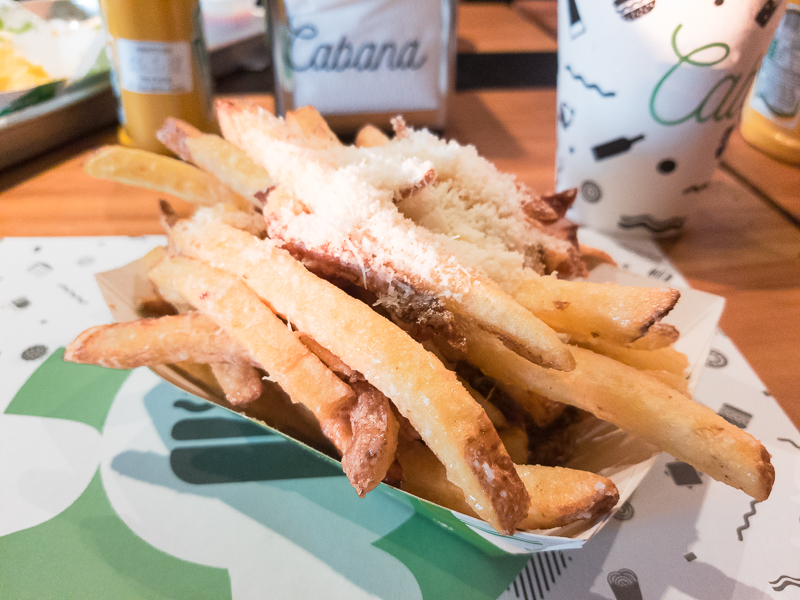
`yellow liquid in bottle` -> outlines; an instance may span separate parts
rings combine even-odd
[[[197,0],[100,0],[109,38],[108,44],[112,53],[116,80],[115,86],[121,105],[121,124],[118,137],[121,144],[161,153],[169,153],[155,136],[167,117],[176,117],[188,122],[205,132],[219,132],[212,112],[210,74],[202,33],[201,17]]]
[[[790,2],[767,53],[742,114],[741,132],[746,141],[778,160],[800,164],[800,2]]]

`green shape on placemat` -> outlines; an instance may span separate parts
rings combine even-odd
[[[434,520],[427,514],[431,511],[418,500],[409,497],[416,510],[412,517],[372,544],[401,561],[413,574],[425,599],[454,598],[461,600],[495,600],[512,582],[530,559],[530,555],[516,555],[507,553],[481,539],[485,544],[470,543],[459,537],[454,528],[467,527],[446,510]],[[445,520],[440,518],[445,512],[449,517]]]
[[[106,418],[117,392],[131,371],[112,369],[91,365],[80,365],[63,361],[64,348],[60,348],[53,353],[34,373],[25,383],[12,400],[5,412],[11,414],[55,418],[81,422],[93,427],[101,433]]]
[[[51,520],[31,528],[7,535],[0,539],[0,562],[4,567],[4,576],[0,577],[0,598],[59,598],[63,599],[104,598],[185,598],[218,600],[232,597],[229,575],[226,569],[199,565],[174,557],[155,548],[140,538],[117,516],[106,495],[98,470],[88,487],[71,506]]]

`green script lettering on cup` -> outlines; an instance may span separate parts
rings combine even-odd
[[[650,114],[657,123],[667,126],[679,125],[693,118],[701,124],[711,120],[718,121],[735,118],[746,93],[756,74],[755,68],[744,79],[742,74],[728,74],[719,79],[704,96],[693,110],[681,117],[672,119],[661,116],[656,107],[657,100],[664,95],[663,87],[674,73],[685,65],[708,69],[727,59],[730,54],[730,47],[722,42],[709,43],[684,54],[677,48],[677,37],[682,25],[678,25],[673,33],[671,42],[673,50],[679,61],[665,73],[655,86],[651,95],[649,105]],[[695,56],[701,53],[720,48],[722,56],[714,60],[703,61]]]

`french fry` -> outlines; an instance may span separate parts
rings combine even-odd
[[[185,160],[194,164],[215,177],[229,188],[258,207],[262,206],[260,198],[276,184],[264,167],[256,165],[245,152],[219,136],[203,133],[184,122],[173,118],[168,118],[157,134],[158,139],[168,148]]]
[[[680,335],[678,330],[672,325],[659,321],[652,325],[644,336],[626,345],[633,350],[656,350],[667,347],[678,341]]]
[[[351,384],[357,395],[357,403],[350,413],[350,421],[354,439],[342,459],[342,467],[359,495],[363,497],[383,480],[394,460],[398,441],[398,423],[392,411],[388,398],[373,386],[364,381],[358,381]]]
[[[379,129],[371,124],[367,124],[360,129],[357,134],[355,140],[355,146],[361,148],[382,147],[389,143],[390,139]]]
[[[531,497],[531,507],[519,528],[538,530],[563,526],[576,521],[591,519],[610,510],[619,499],[617,488],[610,479],[587,472],[564,468],[527,465],[514,465]],[[404,440],[399,446],[397,456],[403,470],[403,482],[400,489],[470,516],[476,515],[465,501],[463,492],[446,479],[444,467],[423,443]]]
[[[307,138],[315,139],[327,146],[341,146],[341,142],[318,111],[312,106],[304,106],[292,111],[288,111],[286,117],[286,122],[297,125]]]
[[[95,177],[166,193],[198,205],[211,206],[218,204],[231,204],[242,210],[251,210],[251,204],[248,200],[221,183],[215,177],[176,159],[136,149],[117,146],[107,146],[94,153],[83,165],[84,172]]]
[[[240,277],[281,315],[364,376],[370,383],[387,396],[420,433],[436,455],[448,466],[447,477],[462,489],[476,512],[500,532],[511,532],[529,509],[527,494],[500,439],[485,413],[457,381],[455,375],[393,323],[379,316],[371,308],[310,273],[289,255],[268,240],[260,240],[222,224],[198,221],[181,221],[171,230],[171,240],[181,252],[222,268]]]
[[[578,347],[572,348],[577,364],[575,371],[567,373],[541,368],[511,352],[499,340],[472,326],[467,333],[467,357],[487,375],[505,382],[546,396],[551,399],[583,409],[652,444],[714,478],[743,491],[757,500],[768,498],[774,479],[774,473],[769,454],[754,437],[728,422],[708,408],[695,402],[658,380],[617,361]]]
[[[225,394],[226,399],[234,406],[246,406],[260,397],[263,391],[263,382],[258,371],[250,365],[245,363],[214,363],[210,364],[214,376]]]
[[[684,377],[689,366],[688,360],[684,354],[671,347],[663,347],[652,350],[642,350],[597,339],[592,339],[579,336],[571,337],[571,342],[579,346],[609,357],[640,370],[665,371],[673,374],[678,377]]]
[[[93,327],[80,334],[66,349],[63,359],[70,362],[99,365],[111,368],[124,369],[161,364],[173,364],[187,361],[199,363],[250,363],[250,358],[246,349],[234,340],[212,320],[197,311],[180,315],[160,317]]]
[[[342,467],[358,493],[362,497],[377,486],[385,477],[394,460],[397,443],[399,425],[391,408],[389,399],[373,386],[366,382],[362,374],[352,369],[339,358],[308,336],[301,333],[299,340],[335,373],[350,384],[357,396],[357,402],[350,412],[350,422],[353,438],[342,458]]]
[[[353,391],[320,362],[299,340],[261,301],[244,283],[229,274],[192,259],[184,257],[167,257],[152,268],[151,272],[156,280],[168,279],[185,299],[216,322],[245,348],[250,356],[289,394],[293,401],[303,403],[315,414],[324,432],[342,452],[346,451],[351,435],[348,427],[341,425],[355,399]]]
[[[323,160],[330,157],[320,155],[318,160],[301,160],[306,155],[284,142],[291,137],[291,131],[273,116],[262,111],[228,102],[218,104],[218,115],[224,135],[263,163],[282,185],[289,185],[295,193],[294,199],[305,208],[301,211],[274,210],[270,217],[269,235],[287,244],[294,242],[308,250],[329,251],[334,243],[343,245],[343,251],[351,254],[362,270],[369,261],[371,269],[380,269],[380,275],[386,279],[407,278],[406,283],[438,296],[448,310],[465,316],[503,337],[505,341],[534,362],[557,369],[570,370],[573,366],[570,355],[555,333],[488,278],[476,271],[470,272],[443,250],[434,237],[402,216],[392,204],[380,202],[384,192],[368,185],[353,185],[352,173]],[[293,239],[290,231],[316,230],[317,247],[305,239]],[[426,276],[420,276],[418,260],[433,264]],[[344,232],[333,226],[334,221],[350,231]],[[267,164],[269,160],[278,161],[277,165]]]
[[[542,277],[531,273],[523,279],[506,283],[504,287],[513,289],[512,296],[520,303],[556,331],[622,343],[628,343],[645,336],[649,329],[675,306],[680,296],[677,290],[666,288],[627,287],[611,283],[599,283],[561,280],[554,277]]]

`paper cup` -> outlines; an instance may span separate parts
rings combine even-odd
[[[584,225],[615,235],[637,237],[675,235],[681,231],[702,191],[708,184],[729,137],[738,123],[742,106],[785,6],[777,0],[561,0],[558,21],[558,141],[556,186],[559,191],[577,186],[579,193],[570,216]]]

